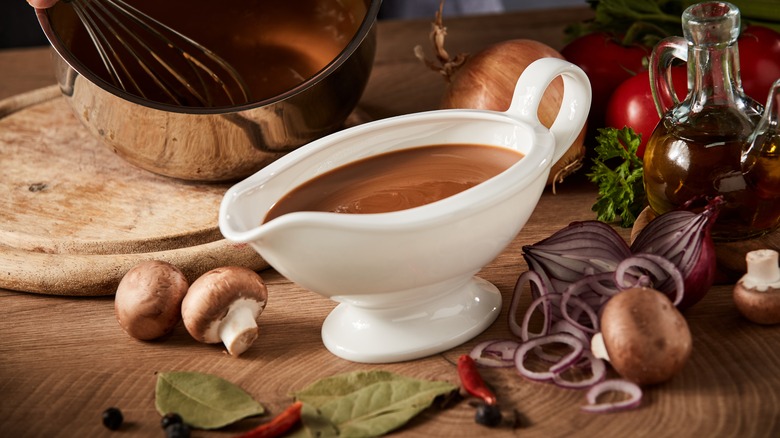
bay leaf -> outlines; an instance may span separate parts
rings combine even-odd
[[[265,413],[264,407],[241,388],[226,380],[214,375],[196,372],[177,372],[158,372],[155,393],[155,405],[158,412],[162,415],[174,412],[179,414],[186,423],[193,427],[201,429],[214,429],[222,427],[244,418]]]
[[[457,386],[445,381],[432,381],[415,379],[385,371],[359,371],[339,375],[320,380],[294,394],[295,398],[304,402],[302,421],[312,437],[374,437],[383,435],[396,429],[430,406],[437,397],[458,390]]]

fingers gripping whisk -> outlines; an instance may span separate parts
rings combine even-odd
[[[231,64],[206,47],[136,8],[123,0],[62,0],[71,6],[85,28],[105,70],[107,80],[128,93],[150,100],[182,106],[197,107],[212,107],[237,105],[251,101],[248,86]]]

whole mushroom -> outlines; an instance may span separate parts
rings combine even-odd
[[[184,274],[175,266],[167,262],[156,260],[151,260],[140,263],[129,270],[123,277],[118,285],[115,296],[115,313],[118,323],[126,333],[135,338],[142,340],[153,340],[166,334],[174,328],[181,318],[180,310],[182,301],[188,289],[188,282]]]
[[[747,272],[736,284],[733,293],[733,298],[736,306],[740,313],[751,321],[761,324],[780,324],[780,268],[778,264],[778,252],[770,249],[749,251],[746,255]]]
[[[692,350],[692,338],[686,320],[665,294],[650,288],[633,288],[618,293],[605,304],[600,318],[601,332],[592,337],[591,346],[594,355],[609,361],[615,370],[623,377],[640,385],[649,385],[667,381],[681,370],[689,358]]]
[[[224,343],[231,356],[238,356],[248,349],[258,337],[259,331],[257,321],[267,302],[267,289],[260,275],[248,268],[233,266],[214,269],[204,274],[192,283],[182,303],[181,311],[185,327],[193,338],[203,343]]]

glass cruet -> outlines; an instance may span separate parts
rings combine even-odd
[[[650,206],[658,215],[684,206],[695,208],[709,197],[722,195],[726,202],[712,230],[713,239],[721,241],[746,239],[768,232],[769,215],[777,219],[777,211],[768,211],[746,181],[742,171],[741,158],[748,139],[762,115],[763,107],[744,93],[741,86],[737,40],[740,30],[740,14],[737,7],[727,2],[705,2],[691,5],[682,14],[683,37],[669,37],[658,43],[652,52],[650,66],[651,88],[661,120],[649,138],[644,158],[644,184]],[[679,60],[687,61],[689,94],[681,101],[677,100],[670,78],[670,67]]]
[[[768,206],[772,206],[776,217],[769,217],[767,227],[777,226],[780,221],[776,210],[780,204],[780,132],[778,125],[780,118],[780,78],[774,82],[770,90],[764,112],[754,131],[748,139],[741,160],[743,174],[747,183],[760,199],[764,200]]]

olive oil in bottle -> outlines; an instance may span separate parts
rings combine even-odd
[[[651,84],[657,108],[662,115],[661,120],[649,138],[644,157],[644,183],[650,207],[658,214],[681,208],[695,209],[709,198],[721,196],[726,200],[712,229],[712,236],[716,241],[741,240],[764,234],[775,227],[780,213],[777,198],[762,196],[762,172],[776,172],[777,162],[755,152],[751,155],[757,162],[767,159],[746,173],[743,162],[764,108],[743,92],[739,76],[737,39],[740,28],[739,10],[732,4],[724,2],[702,2],[685,9],[682,17],[684,38],[670,37],[660,42],[653,51],[651,59]],[[683,101],[667,106],[660,96],[673,94],[666,73],[676,59],[687,60],[689,93]]]

